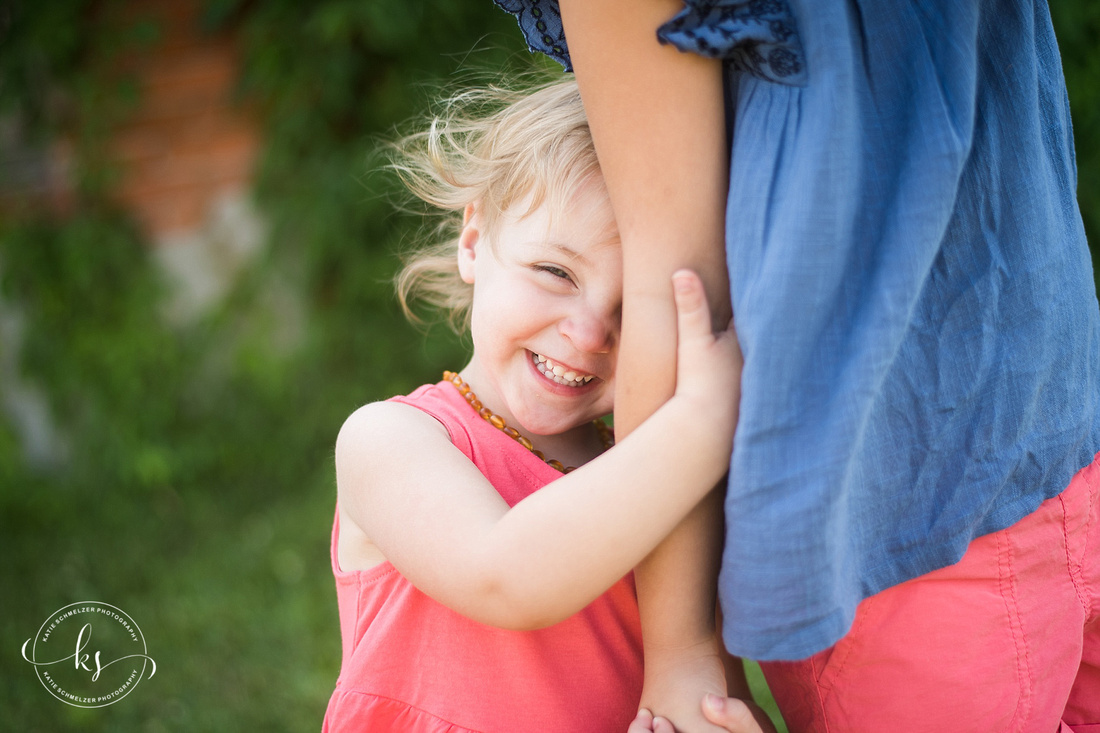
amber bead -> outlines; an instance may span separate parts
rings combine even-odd
[[[469,385],[456,373],[444,370],[443,375],[444,381],[449,381],[457,388],[459,392],[480,416],[514,440],[518,442],[535,456],[559,472],[566,473],[573,471],[576,467],[566,467],[559,461],[555,459],[547,459],[543,453],[535,448],[530,440],[521,434],[515,429],[507,425],[504,419],[494,413],[479,401]],[[593,422],[605,449],[611,447],[614,442],[611,429],[599,419]]]

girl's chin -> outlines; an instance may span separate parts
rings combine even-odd
[[[533,439],[537,436],[542,437],[553,437],[566,435],[571,432],[588,426],[601,416],[573,416],[568,418],[545,419],[533,418],[526,421],[520,420],[517,429],[522,433]]]

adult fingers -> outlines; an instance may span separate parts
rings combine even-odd
[[[742,700],[734,698],[724,698],[708,693],[701,704],[704,715],[710,722],[723,728],[730,733],[765,733],[750,707]],[[773,730],[769,725],[769,730]]]

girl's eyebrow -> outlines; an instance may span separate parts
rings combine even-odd
[[[550,246],[554,249],[573,260],[581,262],[583,264],[588,264],[587,258],[582,254],[576,251],[567,245],[560,243],[550,243]]]

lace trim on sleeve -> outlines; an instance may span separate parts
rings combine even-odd
[[[515,16],[531,51],[545,54],[562,64],[566,72],[573,71],[567,46],[557,0],[493,0],[497,6]]]
[[[708,57],[727,59],[733,68],[770,81],[793,85],[803,85],[806,81],[804,57],[794,20],[786,0],[684,0],[685,8],[657,30],[658,39],[679,49]]]
[[[795,23],[786,0],[684,0],[685,8],[657,30],[658,41],[707,57],[727,59],[733,68],[769,81],[797,85],[805,84],[805,62]],[[560,63],[566,71],[573,71],[557,0],[493,0],[497,6],[515,16],[531,51],[546,54]]]

